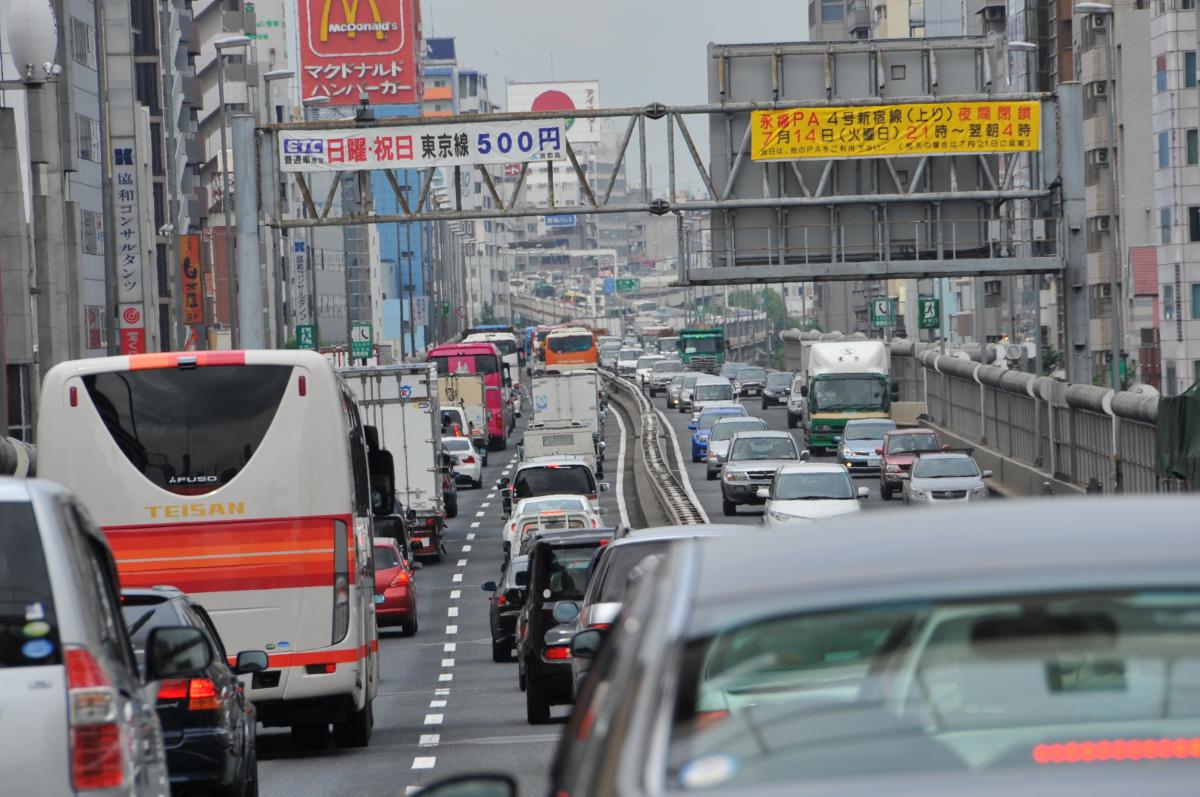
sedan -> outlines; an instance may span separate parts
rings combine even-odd
[[[482,584],[482,590],[489,593],[489,623],[491,632],[492,661],[497,662],[508,662],[513,660],[513,651],[516,645],[516,623],[524,602],[527,580],[528,556],[514,556],[504,563],[498,581],[487,581]]]
[[[675,408],[679,407],[680,403],[683,381],[689,374],[686,372],[673,375],[666,388],[668,408]]]
[[[710,481],[718,478],[721,468],[727,457],[730,443],[734,435],[739,432],[763,430],[767,429],[766,422],[760,418],[741,416],[731,416],[727,417],[719,417],[712,427],[708,441],[706,457],[706,479]]]
[[[806,462],[783,466],[776,473],[772,486],[759,488],[758,495],[766,499],[763,522],[768,527],[785,526],[861,512],[861,500],[869,497],[869,488],[863,487],[855,488],[849,473],[845,467],[836,464]]]
[[[733,380],[734,392],[739,397],[761,394],[767,378],[766,368],[756,367],[744,367],[738,371]]]
[[[762,390],[762,409],[777,406],[785,406],[791,393],[791,387],[795,375],[790,372],[773,372],[768,374]]]
[[[469,437],[442,437],[443,449],[452,459],[451,469],[457,483],[465,483],[476,489],[482,487],[482,474],[483,470],[482,459]]]
[[[838,463],[845,466],[852,472],[879,472],[883,458],[876,450],[882,447],[885,436],[896,429],[896,422],[886,419],[853,419],[846,422],[841,442],[838,448]]]
[[[653,397],[659,393],[666,392],[668,383],[677,375],[684,371],[684,364],[678,359],[665,359],[656,362],[644,381],[644,385],[649,396]]]
[[[959,452],[936,452],[917,455],[908,478],[903,485],[903,496],[906,504],[937,504],[960,503],[985,500],[990,492],[983,480],[992,476],[990,469],[981,471],[970,454]]]
[[[417,608],[417,595],[414,580],[414,569],[420,563],[410,564],[394,540],[387,538],[377,538],[374,543],[376,624],[380,628],[398,626],[403,636],[414,636],[418,629]]]

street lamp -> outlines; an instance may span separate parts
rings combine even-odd
[[[314,340],[319,342],[319,325],[317,303],[316,262],[313,247],[313,228],[310,226],[305,228],[307,233],[307,261],[309,272],[309,292],[310,296],[309,307],[310,320],[314,329]],[[320,108],[330,104],[332,98],[328,95],[313,95],[302,99],[304,121],[309,121],[316,118],[316,111]]]
[[[285,254],[282,249],[280,230],[276,227],[272,227],[271,232],[274,266],[268,276],[272,291],[272,307],[274,319],[273,330],[276,348],[282,348],[286,341],[285,336],[286,325],[283,316],[283,295],[287,285],[281,277],[280,265],[285,262]],[[270,70],[263,75],[264,89],[262,108],[263,124],[273,121],[271,110],[274,106],[271,85],[273,81],[292,79],[295,75],[294,70],[284,69]],[[277,197],[280,191],[275,187]]]
[[[221,157],[220,161],[222,177],[222,207],[224,219],[224,233],[226,253],[229,312],[229,320],[232,348],[238,348],[240,340],[237,318],[237,291],[234,264],[234,243],[231,235],[230,196],[228,174],[229,170],[227,138],[227,112],[224,88],[224,67],[225,49],[246,48],[252,40],[247,36],[239,35],[219,39],[214,44],[217,54]]]
[[[1105,103],[1107,108],[1107,160],[1110,170],[1109,188],[1108,227],[1110,256],[1109,283],[1112,314],[1110,379],[1113,391],[1121,390],[1120,359],[1122,344],[1120,283],[1118,269],[1119,264],[1115,213],[1117,200],[1117,164],[1115,156],[1115,100],[1116,94],[1112,34],[1114,25],[1110,22],[1105,32],[1106,46],[1106,76],[1107,90]],[[1112,16],[1114,12],[1113,5],[1096,2],[1081,2],[1074,6],[1076,11],[1093,16]]]

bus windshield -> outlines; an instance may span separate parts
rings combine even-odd
[[[568,354],[589,352],[593,347],[594,341],[591,335],[579,334],[575,335],[554,336],[547,339],[547,344],[550,351],[556,354]]]
[[[213,491],[232,480],[253,456],[271,424],[292,373],[291,366],[263,365],[255,366],[212,366],[188,370],[162,369],[97,373],[83,377],[84,384],[110,435],[133,466],[156,485],[178,495],[202,495]]]

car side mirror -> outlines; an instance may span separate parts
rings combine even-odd
[[[146,678],[148,682],[185,677],[205,670],[212,664],[212,650],[205,635],[198,628],[186,626],[164,626],[151,631],[147,641],[145,659]]]
[[[987,469],[982,471],[982,478],[993,478],[993,470]]]
[[[497,589],[497,585],[495,581],[490,580],[485,582],[481,585],[481,589],[486,592],[495,592]]]
[[[510,477],[504,477],[499,480],[499,486],[502,488],[507,488],[511,481]]]
[[[947,452],[951,450],[951,446],[948,444],[944,444],[940,447],[943,452]]]
[[[693,422],[691,422],[687,425],[688,430],[695,431],[697,428],[697,423]]]
[[[600,492],[608,492],[610,488],[610,484],[606,482],[602,482],[598,485]]]
[[[759,486],[756,491],[756,497],[764,499],[770,499],[770,488],[765,486]]]
[[[809,461],[811,457],[811,452],[807,449],[805,449],[800,452],[799,460],[805,462]]]
[[[807,397],[809,391],[807,385],[800,385],[800,395],[803,397]]]
[[[552,615],[555,621],[561,624],[566,624],[575,622],[578,618],[580,614],[580,610],[578,604],[572,601],[560,601],[555,606],[552,612]]]
[[[240,651],[237,655],[234,672],[239,675],[249,674],[262,671],[267,669],[269,665],[268,655],[265,651],[257,650]]]
[[[868,487],[862,486],[857,488],[857,497],[860,499],[865,499],[869,497],[870,491]]]
[[[601,451],[602,450],[606,449],[606,443],[602,441],[598,443],[598,446]]]
[[[466,775],[454,776],[435,782],[420,790],[421,797],[519,797],[515,781],[507,775],[487,775]]]
[[[884,451],[882,447],[880,447],[875,449],[875,454],[879,455],[883,455]]]
[[[604,633],[599,629],[586,629],[573,636],[570,645],[570,651],[573,658],[582,659],[592,659],[597,655],[604,639]]]
[[[529,576],[528,571],[522,571],[517,572],[514,579],[515,583],[518,587],[527,587],[529,582]]]

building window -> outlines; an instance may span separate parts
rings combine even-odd
[[[1171,244],[1171,208],[1164,208],[1160,210],[1160,244]]]
[[[1184,83],[1185,87],[1197,87],[1197,63],[1195,51],[1186,51],[1184,54]]]
[[[1188,165],[1197,165],[1200,161],[1200,131],[1196,128],[1191,128],[1186,130],[1186,156]]]
[[[1165,374],[1164,393],[1169,396],[1175,395],[1176,391],[1176,386],[1177,376],[1176,367],[1174,362],[1168,362],[1165,368]]]
[[[106,346],[104,321],[105,315],[103,305],[89,305],[84,307],[85,319],[86,349],[102,349]]]
[[[77,113],[76,118],[78,133],[78,158],[94,162],[100,162],[101,153],[100,130],[98,121]]]
[[[1191,286],[1191,293],[1192,305],[1191,316],[1194,320],[1200,318],[1200,283],[1193,283]]]
[[[1162,292],[1162,312],[1164,320],[1173,320],[1175,316],[1175,307],[1174,284],[1163,284],[1161,288]]]
[[[823,22],[827,22],[840,21],[844,19],[844,4],[843,0],[821,0],[821,16]]]
[[[1188,213],[1189,237],[1189,242],[1200,242],[1200,206],[1188,206]]]
[[[1194,0],[1180,0],[1180,6],[1181,10],[1194,10]]]
[[[104,237],[103,218],[100,213],[87,210],[81,210],[81,237],[82,249],[85,254],[104,255]]]
[[[1158,163],[1158,168],[1163,169],[1168,168],[1170,164],[1169,132],[1161,132],[1157,135]]]
[[[1157,92],[1165,92],[1167,89],[1167,76],[1166,55],[1161,55],[1156,57],[1155,62],[1155,70],[1156,88]]]
[[[77,62],[93,70],[97,68],[95,43],[96,41],[94,28],[79,19],[71,17],[71,36],[72,58]]]

